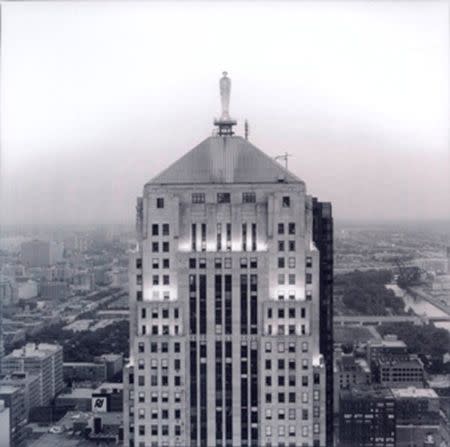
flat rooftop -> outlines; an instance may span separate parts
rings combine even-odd
[[[431,388],[425,388],[407,387],[405,388],[392,388],[391,391],[395,398],[433,398],[438,399],[437,393]]]

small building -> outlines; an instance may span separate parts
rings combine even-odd
[[[107,375],[106,364],[103,362],[64,362],[63,367],[64,377],[64,381],[69,382],[88,381],[100,383],[107,380]]]
[[[422,361],[416,356],[411,355],[406,359],[380,359],[375,362],[373,370],[377,382],[384,386],[392,388],[397,387],[413,387],[422,388],[424,384],[424,367]]]
[[[354,386],[346,390],[341,390],[340,395],[340,402],[339,425],[340,445],[347,447],[396,447],[395,399],[392,393],[387,387],[371,386]]]
[[[370,340],[367,344],[367,360],[370,366],[380,358],[388,359],[393,358],[399,359],[400,358],[408,358],[408,352],[407,347],[404,341],[398,339],[396,335],[387,335],[381,340],[376,339]]]
[[[64,300],[68,296],[69,290],[67,283],[62,281],[45,281],[40,284],[40,289],[39,294],[41,298],[51,300]]]
[[[94,393],[92,395],[93,405],[92,409],[95,411],[101,409],[101,411],[115,412],[123,410],[123,383],[113,383],[105,382],[95,389]],[[101,405],[95,405],[100,399]]]
[[[107,353],[109,354],[104,354],[95,359],[96,361],[105,363],[106,369],[106,380],[113,380],[116,375],[122,372],[123,368],[123,355],[119,354]]]
[[[92,411],[92,402],[93,388],[79,388],[75,388],[70,391],[59,394],[55,401],[55,407],[64,407],[74,411]]]

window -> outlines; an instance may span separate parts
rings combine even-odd
[[[314,390],[313,393],[313,400],[316,401],[320,400],[320,391],[318,390]]]
[[[136,293],[136,297],[137,301],[142,301],[143,298],[142,291],[137,291]]]
[[[295,308],[289,308],[288,311],[289,318],[295,318],[296,315]]]
[[[142,267],[142,260],[141,258],[137,258],[136,261],[136,267],[137,269],[141,269]]]
[[[169,285],[170,283],[170,279],[169,275],[163,275],[163,285]]]
[[[224,265],[226,269],[230,269],[232,266],[232,258],[225,258],[224,263]]]
[[[284,223],[278,223],[278,234],[280,235],[284,235],[285,231],[284,227]]]
[[[288,275],[289,285],[295,285],[296,281],[296,275],[294,274],[290,274]]]
[[[295,223],[289,223],[288,228],[288,232],[290,235],[294,235],[296,231],[296,227]]]
[[[278,284],[280,285],[284,285],[285,283],[285,275],[283,274],[278,274]]]
[[[308,385],[308,376],[302,376],[302,386],[307,387]]]
[[[296,258],[294,257],[289,257],[288,262],[289,269],[290,268],[295,268],[296,266]]]
[[[164,236],[168,236],[169,234],[169,224],[165,223],[166,224],[162,224],[162,235]]]
[[[248,259],[246,258],[240,258],[240,267],[243,268],[247,268],[248,266]]]
[[[192,203],[197,204],[201,203],[205,203],[205,193],[193,193],[192,196]]]
[[[312,284],[312,274],[308,273],[306,275],[306,284]]]
[[[164,198],[157,198],[156,201],[157,208],[162,209],[160,208],[164,208]]]
[[[272,347],[271,342],[266,342],[265,345],[265,352],[268,353],[272,352]]]
[[[163,250],[163,252],[169,252],[169,242],[163,242],[162,246]]]
[[[158,236],[159,232],[159,225],[157,224],[152,224],[152,236]]]
[[[242,202],[245,203],[255,203],[256,201],[256,196],[255,192],[246,192],[242,193]]]
[[[307,256],[306,259],[306,267],[308,268],[312,267],[312,258],[311,256]]]
[[[302,352],[306,353],[307,351],[308,353],[308,343],[309,342],[306,341],[302,342]]]
[[[283,241],[278,241],[278,251],[283,252],[285,251],[285,242]]]
[[[139,342],[138,345],[138,352],[140,353],[144,353],[145,349],[145,344],[143,342]]]
[[[165,269],[169,268],[170,264],[170,262],[168,258],[164,258],[166,259],[163,259],[163,268]]]
[[[285,268],[285,258],[281,257],[279,257],[278,260],[278,268]]]
[[[155,285],[159,285],[159,276],[157,275],[153,275],[152,278],[152,284]]]
[[[285,208],[289,208],[290,206],[290,197],[288,196],[283,196],[282,201],[282,207]]]
[[[289,251],[293,252],[294,251],[296,250],[295,241],[290,241],[288,242],[289,246]]]
[[[215,258],[214,265],[215,263],[215,268],[217,269],[221,269],[222,267],[222,259],[220,258]]]
[[[288,346],[288,352],[293,353],[297,352],[296,351],[295,344],[295,342],[290,342]]]
[[[278,318],[284,318],[285,314],[284,310],[283,308],[279,308],[278,311]]]
[[[152,252],[159,252],[159,246],[158,242],[153,242],[152,245]]]
[[[206,258],[200,258],[199,261],[199,268],[201,269],[205,269],[206,267]]]
[[[191,269],[195,269],[196,267],[196,259],[194,258],[190,258],[189,261],[189,268]]]
[[[257,268],[257,258],[250,258],[250,268],[254,269]]]
[[[230,203],[230,193],[226,193],[225,192],[221,193],[217,193],[217,203]]]
[[[301,309],[301,318],[306,318],[306,310],[303,306]]]
[[[320,427],[319,423],[314,423],[313,426],[313,430],[314,434],[319,434],[320,432]]]

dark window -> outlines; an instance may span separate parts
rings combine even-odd
[[[282,207],[285,208],[289,208],[290,206],[290,197],[288,196],[283,196],[282,201]]]
[[[282,252],[285,251],[285,242],[283,241],[278,241],[278,251]]]
[[[164,198],[157,198],[156,200],[157,208],[164,208]]]
[[[169,234],[169,224],[165,223],[166,224],[162,224],[162,235],[164,236],[168,236]]]
[[[281,257],[279,258],[278,259],[278,268],[284,268],[285,266],[285,258]]]
[[[137,301],[142,301],[143,298],[142,291],[137,291],[136,293],[136,297]]]
[[[141,258],[137,258],[136,261],[136,267],[137,269],[141,269],[142,267],[142,260]]]
[[[306,284],[312,284],[312,275],[308,273],[306,275]]]
[[[288,227],[288,231],[290,235],[294,235],[296,231],[296,227],[295,223],[289,223]]]
[[[217,203],[230,203],[230,193],[226,193],[225,192],[221,193],[217,193]]]
[[[312,257],[308,256],[306,258],[306,267],[310,268],[311,266],[312,268]]]
[[[256,196],[255,192],[246,192],[242,193],[242,199],[243,203],[255,203],[256,201]]]
[[[192,203],[205,203],[205,193],[193,193],[192,196]]]
[[[290,241],[288,242],[289,246],[289,251],[295,251],[296,249],[295,245],[295,241]]]
[[[197,238],[196,225],[194,222],[191,226],[191,241],[192,251],[196,251],[197,249]]]
[[[152,245],[152,252],[159,252],[159,246],[158,242],[153,242]]]
[[[159,234],[159,225],[157,224],[152,224],[152,235],[154,236],[158,236]]]
[[[257,258],[250,258],[250,268],[255,269],[257,268]]]
[[[189,268],[191,269],[195,269],[196,267],[196,259],[194,258],[190,258],[189,261]]]
[[[170,262],[168,258],[164,258],[166,259],[163,259],[163,268],[169,268]]]
[[[169,252],[169,242],[163,242],[163,252]]]
[[[284,223],[279,223],[278,226],[278,233],[279,235],[283,235],[285,232]]]

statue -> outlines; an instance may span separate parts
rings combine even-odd
[[[223,76],[220,80],[219,84],[220,86],[220,91],[222,110],[222,114],[220,120],[223,121],[229,121],[230,119],[229,111],[229,107],[231,87],[231,80],[227,76],[228,72],[224,71]]]

